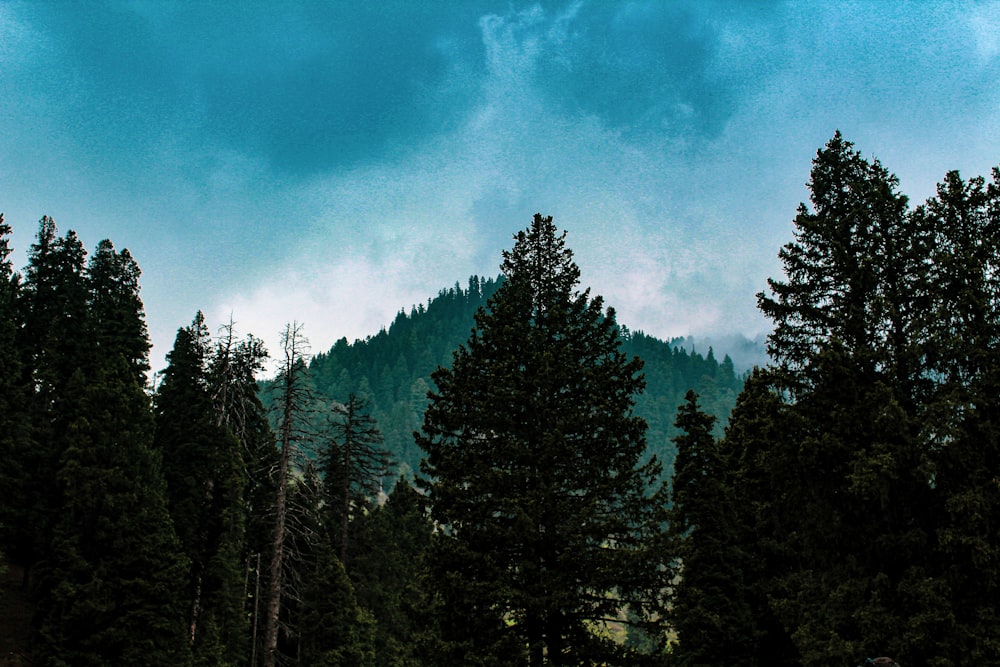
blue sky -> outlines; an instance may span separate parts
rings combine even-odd
[[[764,333],[768,325],[756,311],[754,294],[781,270],[775,254],[791,237],[795,206],[805,198],[810,160],[836,129],[900,177],[902,191],[921,202],[949,169],[983,175],[1000,162],[1000,2],[935,2],[510,2],[60,2],[0,0],[0,208],[13,228],[19,266],[44,214],[53,216],[61,231],[75,229],[90,249],[106,237],[138,258],[157,368],[177,332],[201,308],[214,326],[233,317],[239,330],[264,338],[276,353],[278,333],[287,321],[303,322],[314,351],[376,332],[398,312],[473,274],[496,275],[502,252],[536,212],[552,215],[567,233],[585,282],[618,310],[620,322],[660,337]]]

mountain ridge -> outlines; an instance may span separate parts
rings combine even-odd
[[[353,393],[370,401],[370,412],[385,437],[385,446],[397,463],[397,472],[412,478],[418,471],[422,453],[415,444],[412,433],[420,429],[428,391],[434,388],[430,375],[438,367],[450,364],[453,351],[466,342],[474,326],[474,314],[493,295],[503,279],[471,276],[464,288],[458,281],[427,301],[399,311],[391,324],[371,336],[350,342],[344,337],[335,342],[329,350],[315,354],[310,361],[310,373],[317,392],[325,399],[341,401]],[[647,389],[636,397],[635,412],[647,421],[648,453],[659,457],[664,464],[664,476],[670,475],[676,450],[673,443],[675,412],[688,389],[696,390],[707,412],[716,416],[720,433],[742,387],[746,369],[738,369],[727,352],[720,362],[710,346],[703,355],[694,349],[705,341],[690,337],[665,341],[621,325],[622,351],[643,358]]]

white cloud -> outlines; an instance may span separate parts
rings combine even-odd
[[[1000,53],[1000,2],[972,5],[969,21],[975,41],[978,56],[982,64],[991,63]]]

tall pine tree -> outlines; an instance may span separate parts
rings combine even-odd
[[[641,361],[623,355],[612,309],[604,312],[602,299],[577,290],[580,272],[551,217],[535,216],[529,228],[516,234],[514,249],[503,253],[504,283],[476,318],[476,325],[467,343],[456,350],[451,367],[438,370],[418,443],[428,455],[425,464],[433,516],[442,525],[433,561],[446,615],[444,626],[452,651],[441,657],[452,664],[558,665],[633,664],[626,647],[609,640],[608,625],[623,620],[626,606],[641,617],[660,570],[648,562],[645,547],[659,530],[658,500],[649,495],[660,465],[643,459],[645,423],[633,414],[634,395],[642,390]]]
[[[743,574],[748,562],[738,535],[736,503],[728,467],[721,448],[712,433],[715,418],[701,411],[695,392],[689,391],[677,414],[676,426],[682,433],[674,439],[678,449],[672,488],[672,506],[669,516],[669,533],[672,545],[671,554],[678,567],[678,580],[671,594],[670,625],[678,637],[671,657],[679,665],[736,665],[749,667],[757,664],[754,657],[755,623]]]
[[[91,262],[91,272],[83,276],[86,293],[83,310],[72,298],[77,282],[69,281],[65,291],[53,290],[49,297],[57,304],[63,296],[63,311],[49,303],[50,322],[73,323],[73,345],[41,346],[38,353],[41,398],[52,392],[47,404],[55,427],[49,431],[57,450],[57,499],[51,540],[39,577],[39,657],[51,665],[186,665],[189,655],[180,596],[186,563],[168,514],[160,462],[152,448],[153,422],[142,369],[148,368],[148,343],[138,291],[138,268],[127,254],[117,254],[109,244],[104,244]],[[66,264],[63,276],[76,276],[83,256],[73,235],[69,234],[55,245],[57,265]],[[88,349],[87,355],[56,354],[69,347]],[[119,327],[133,336],[110,335],[113,328]],[[38,248],[48,241],[44,224]],[[37,248],[33,259],[38,262],[44,254]]]
[[[156,447],[162,457],[171,515],[190,564],[186,593],[188,606],[187,621],[196,664],[231,665],[239,663],[247,654],[247,627],[243,610],[245,509],[243,504],[244,468],[242,446],[218,415],[210,393],[208,371],[211,341],[200,311],[190,326],[179,330],[155,398]]]

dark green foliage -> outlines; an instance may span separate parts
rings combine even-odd
[[[457,285],[407,313],[400,312],[391,325],[374,336],[351,343],[342,338],[328,351],[315,356],[310,365],[310,372],[319,393],[331,400],[341,400],[353,393],[370,401],[370,413],[384,435],[384,445],[403,474],[409,477],[418,469],[422,453],[413,440],[413,432],[419,429],[432,383],[430,375],[437,366],[450,366],[452,352],[466,340],[474,323],[474,313],[491,298],[502,281],[473,276],[465,289]],[[742,385],[742,377],[737,375],[728,359],[718,362],[710,350],[705,354],[687,351],[677,344],[662,341],[646,334],[620,327],[622,350],[628,356],[638,356],[644,361],[645,391],[637,396],[635,412],[648,423],[647,440],[649,454],[659,457],[667,474],[671,469],[674,455],[672,415],[688,389],[697,390],[707,412],[718,417],[723,425]]]
[[[102,242],[88,265],[82,244],[72,231],[59,238],[54,222],[45,216],[31,248],[23,286],[10,274],[4,242],[1,304],[5,313],[0,361],[11,361],[10,392],[3,395],[12,408],[3,418],[12,419],[3,478],[13,471],[19,476],[18,493],[4,502],[10,518],[10,554],[29,571],[37,611],[35,657],[40,664],[73,665],[187,664],[189,657],[179,596],[185,565],[167,510],[159,459],[152,450],[152,421],[145,387],[149,345],[138,287],[139,269],[126,250],[118,253],[109,242]]]
[[[67,407],[71,407],[58,474],[62,500],[49,555],[40,567],[40,632],[38,654],[46,665],[185,665],[189,657],[182,595],[186,564],[167,512],[165,491],[156,456],[151,449],[152,423],[147,400],[122,355],[101,364],[87,379],[78,372],[64,390]]]
[[[315,545],[311,557],[314,565],[305,572],[299,622],[301,641],[300,664],[319,667],[372,667],[376,664],[374,638],[375,624],[369,613],[358,605],[352,585],[343,566],[329,542],[322,540]]]
[[[427,607],[430,595],[425,574],[433,527],[426,512],[424,498],[402,477],[385,502],[359,519],[360,526],[356,532],[362,536],[358,557],[354,559],[350,573],[360,605],[371,614],[375,621],[375,663],[387,667],[409,667],[422,664],[418,659],[420,646],[427,643],[432,620]]]
[[[12,231],[0,212],[0,497],[5,499],[0,505],[0,550],[17,562],[24,563],[30,559],[33,540],[29,516],[30,508],[25,501],[30,493],[27,466],[31,446],[28,413],[29,388],[22,365],[22,356],[18,338],[18,298],[20,290],[20,278],[14,271],[9,258],[12,251],[9,245],[9,236]]]
[[[443,291],[426,305],[415,306],[408,315],[401,311],[391,325],[374,336],[351,343],[342,338],[329,351],[315,355],[309,367],[319,393],[332,400],[341,400],[352,394],[370,402],[370,414],[378,424],[383,435],[385,448],[408,477],[418,469],[422,454],[413,439],[413,432],[419,429],[427,399],[431,374],[437,367],[450,363],[452,351],[468,337],[476,310],[495,292],[500,281],[472,276],[465,290],[457,283],[453,289]]]
[[[739,549],[740,571],[744,584],[741,598],[749,608],[753,623],[754,635],[744,644],[743,653],[749,664],[792,667],[801,665],[802,661],[789,633],[778,619],[772,604],[776,579],[800,567],[802,563],[789,521],[802,508],[802,493],[811,487],[799,477],[802,470],[792,467],[779,467],[780,460],[794,460],[796,444],[791,432],[788,412],[768,372],[755,368],[738,398],[719,448],[725,464],[725,480],[731,487],[730,528],[736,529],[717,547],[728,550]]]
[[[514,249],[504,253],[504,283],[476,317],[476,326],[467,343],[456,350],[451,367],[439,369],[418,442],[427,454],[426,466],[433,517],[443,526],[431,560],[444,610],[442,630],[449,647],[451,664],[630,664],[625,648],[601,634],[606,621],[617,621],[627,605],[641,615],[659,573],[646,548],[659,528],[658,502],[648,495],[660,471],[655,460],[643,464],[645,423],[633,414],[634,395],[642,390],[641,362],[622,353],[613,311],[603,312],[603,300],[575,291],[580,272],[551,219],[536,215],[529,229],[518,233]]]
[[[328,511],[328,525],[341,562],[348,563],[350,535],[349,524],[371,503],[377,500],[382,488],[382,482],[389,472],[390,460],[387,452],[382,448],[383,438],[373,418],[368,413],[368,401],[350,393],[346,403],[334,403],[326,442],[320,453],[320,460]]]
[[[1000,661],[1000,636],[996,631],[998,621],[995,601],[1000,590],[1000,531],[995,517],[1000,516],[1000,434],[996,430],[1000,419],[1000,279],[997,271],[1000,260],[1000,171],[994,169],[989,183],[978,177],[964,183],[957,172],[950,172],[938,187],[937,195],[914,213],[929,229],[936,241],[928,278],[932,283],[931,333],[927,356],[938,383],[933,410],[935,421],[935,488],[942,500],[944,515],[939,535],[946,568],[943,575],[951,590],[951,606],[956,622],[947,642],[951,655],[960,656],[963,663],[990,663]]]
[[[188,607],[186,617],[196,664],[226,665],[239,663],[247,653],[247,630],[243,607],[245,509],[243,504],[244,466],[242,447],[216,410],[211,397],[208,373],[210,339],[202,316],[199,312],[191,326],[179,330],[155,399],[156,447],[162,457],[171,516],[190,565],[185,592]]]
[[[110,240],[103,240],[99,244],[89,263],[88,273],[91,293],[89,315],[94,331],[95,344],[99,348],[107,348],[124,357],[135,374],[136,383],[145,387],[150,368],[148,358],[150,347],[142,302],[139,293],[139,279],[141,272],[137,264],[127,249],[117,252]]]
[[[721,448],[712,433],[715,419],[700,409],[695,392],[689,391],[677,414],[676,425],[682,434],[675,438],[677,453],[672,490],[672,507],[669,513],[669,536],[671,540],[671,554],[678,569],[678,580],[673,591],[669,619],[678,639],[672,653],[672,665],[756,665],[755,646],[755,620],[743,572],[751,564],[742,548],[735,495],[727,464]]]
[[[10,554],[29,568],[46,553],[59,505],[60,492],[53,471],[57,470],[65,442],[72,406],[67,404],[67,386],[76,372],[93,367],[91,323],[88,314],[89,289],[86,272],[86,251],[73,231],[58,238],[54,221],[46,216],[41,219],[36,242],[29,250],[29,260],[18,302],[20,326],[16,340],[21,357],[22,385],[29,389],[28,410],[31,432],[31,445],[22,450],[18,466],[23,476],[23,493],[16,497],[15,519],[12,526],[19,537]]]
[[[998,660],[994,606],[998,539],[991,518],[997,511],[996,376],[1000,315],[996,262],[999,255],[997,173],[988,187],[982,178],[965,183],[952,172],[927,204],[910,211],[894,177],[877,162],[867,161],[838,133],[815,158],[810,184],[812,206],[799,208],[794,241],[781,250],[785,279],[769,281],[771,293],[759,295],[760,308],[776,323],[768,344],[776,367],[753,375],[738,402],[722,445],[725,479],[736,497],[734,514],[745,530],[718,529],[719,553],[738,545],[743,555],[744,594],[757,626],[747,653],[759,664],[846,664],[860,655],[889,653],[905,664],[988,664]],[[685,577],[727,576],[729,564],[706,564],[699,573],[685,561]],[[718,489],[715,475],[699,482],[705,494]],[[681,656],[685,648],[684,620],[678,621]]]

